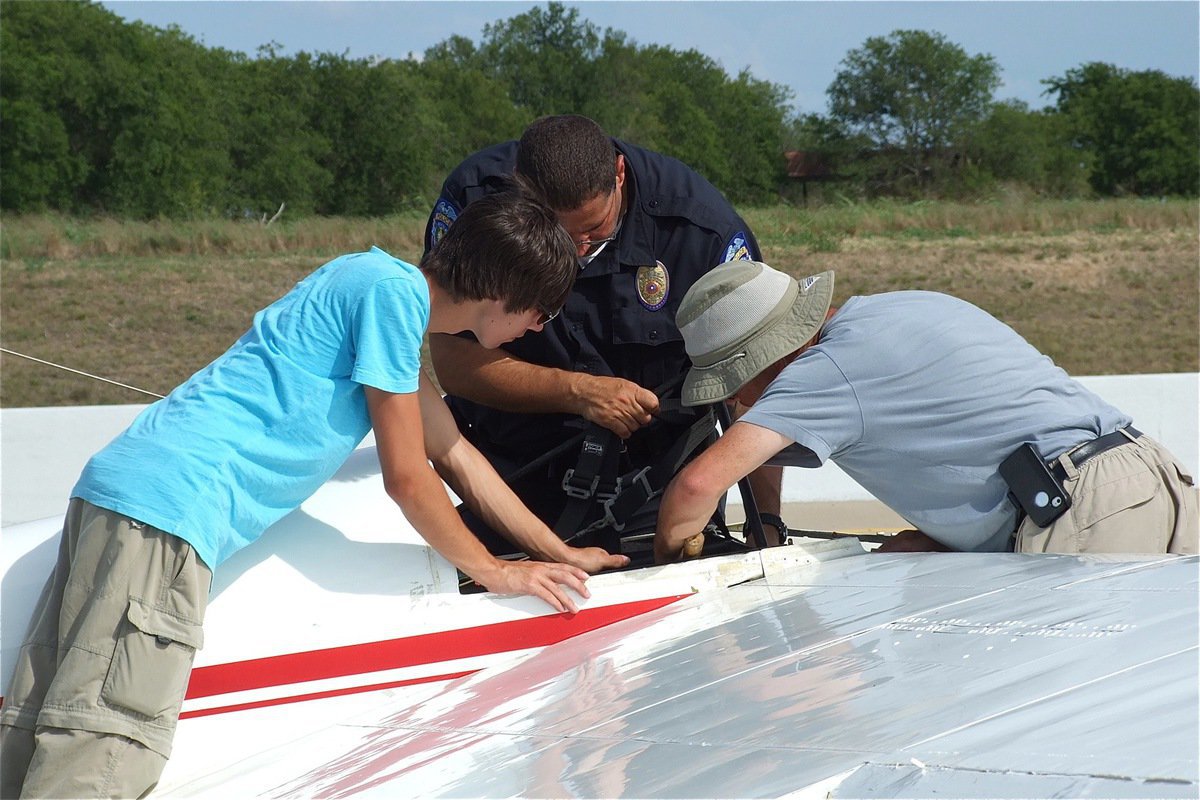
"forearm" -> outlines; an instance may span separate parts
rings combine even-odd
[[[570,563],[570,548],[530,511],[500,477],[482,454],[462,438],[434,463],[438,472],[471,509],[488,525],[534,559]]]
[[[576,611],[576,606],[564,590],[570,587],[583,597],[589,596],[584,582],[587,573],[583,569],[563,564],[525,561],[507,562],[494,558],[460,519],[429,459],[441,459],[461,438],[448,409],[428,379],[422,374],[418,393],[392,394],[366,385],[365,394],[375,433],[385,489],[421,536],[454,565],[491,592],[536,595],[558,611]],[[425,413],[429,416],[429,429],[422,423]]]
[[[700,489],[688,481],[688,476],[681,473],[680,477],[671,483],[665,493],[660,507],[654,544],[655,562],[664,563],[677,560],[684,543],[690,537],[701,532],[717,507],[721,495]]]
[[[473,341],[445,334],[434,334],[429,337],[431,357],[439,383],[445,392],[494,408],[518,413],[581,413],[581,400],[588,375],[529,363],[498,349],[490,350]]]
[[[781,511],[781,489],[783,472],[782,467],[775,467],[762,465],[748,475],[751,488],[760,513],[779,515]],[[749,409],[734,399],[731,404],[731,412],[734,420],[740,419],[743,414]]]
[[[789,444],[790,440],[771,430],[738,422],[713,445],[680,472],[667,488],[660,510],[655,540],[655,558],[660,563],[676,559],[685,540],[700,532],[728,489],[763,464],[768,458]]]
[[[387,491],[422,538],[456,567],[477,581],[484,583],[489,573],[497,567],[497,561],[465,526],[453,506],[440,479],[431,467],[409,477],[402,484],[386,486]]]

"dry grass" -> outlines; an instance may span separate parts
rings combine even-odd
[[[357,252],[375,244],[391,252],[420,251],[425,221],[424,214],[410,213],[375,219],[310,217],[293,220],[283,219],[266,227],[255,221],[206,220],[188,221],[128,221],[105,218],[83,219],[49,215],[35,215],[5,220],[0,248],[0,258],[78,261],[93,258],[177,255],[196,256],[260,256],[274,254]]]
[[[1014,327],[1074,375],[1196,371],[1200,360],[1200,242],[1195,202],[1104,201],[1089,203],[927,204],[830,207],[809,211],[781,206],[745,211],[770,263],[799,275],[832,268],[838,272],[837,302],[851,295],[914,288],[951,292],[984,307]],[[47,217],[6,219],[0,241],[0,337],[7,348],[164,393],[223,351],[246,329],[254,312],[287,291],[298,280],[333,255],[377,244],[407,261],[419,258],[424,219],[410,214],[381,220],[303,220],[267,228],[243,222],[125,223]],[[0,406],[17,406],[144,402],[144,396],[5,355],[0,374]]]

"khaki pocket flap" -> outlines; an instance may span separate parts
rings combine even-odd
[[[1086,496],[1072,502],[1076,507],[1076,518],[1079,529],[1083,530],[1119,512],[1142,505],[1153,498],[1161,485],[1161,481],[1153,474],[1141,473],[1125,477],[1098,487]]]
[[[202,626],[176,617],[164,610],[147,604],[131,597],[127,613],[128,621],[142,632],[155,637],[164,637],[197,650],[203,648],[203,633]]]

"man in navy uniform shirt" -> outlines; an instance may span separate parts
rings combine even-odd
[[[556,456],[522,472],[512,486],[531,509],[565,537],[585,528],[603,528],[603,497],[613,494],[612,471],[624,477],[622,489],[638,485],[644,492],[628,492],[620,526],[626,530],[653,530],[658,501],[641,502],[651,487],[637,475],[646,466],[653,489],[661,489],[678,466],[676,444],[700,427],[669,391],[661,404],[656,392],[682,376],[690,365],[674,318],[680,301],[695,280],[716,266],[736,259],[762,259],[751,230],[714,186],[678,160],[608,137],[596,122],[576,114],[538,118],[518,140],[499,144],[470,156],[448,176],[427,225],[425,247],[431,249],[470,202],[519,182],[546,200],[576,244],[581,271],[561,313],[536,336],[527,336],[491,352],[468,338],[443,335],[430,336],[431,357],[440,382],[459,426],[504,476],[557,449]],[[766,468],[752,478],[764,522],[779,530],[779,468]],[[595,434],[577,444],[586,427],[583,419],[616,436],[607,447]],[[485,526],[468,516],[468,524],[490,544]],[[777,531],[765,530],[771,544]]]

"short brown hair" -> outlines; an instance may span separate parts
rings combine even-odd
[[[559,115],[539,118],[527,127],[518,143],[515,170],[515,177],[540,197],[552,208],[558,211],[573,211],[599,195],[612,193],[616,187],[616,150],[611,139],[595,121],[579,115]]]
[[[549,314],[561,308],[570,292],[579,269],[574,245],[549,208],[535,199],[519,192],[504,192],[485,196],[469,204],[436,246],[421,259],[421,269],[455,300],[501,300],[509,312],[537,309]]]

